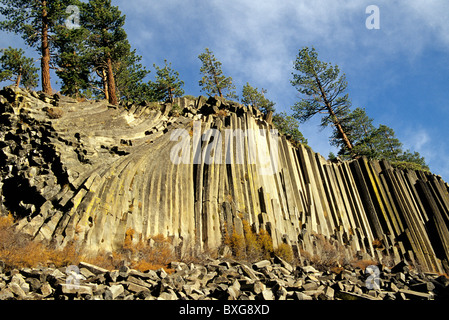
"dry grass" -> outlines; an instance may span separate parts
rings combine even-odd
[[[126,232],[123,247],[111,253],[100,252],[95,255],[83,254],[76,245],[75,242],[70,243],[62,249],[55,249],[51,245],[41,242],[33,242],[30,237],[14,230],[14,220],[12,215],[0,217],[0,260],[4,262],[8,269],[28,267],[35,267],[52,265],[56,267],[61,267],[73,264],[77,265],[79,262],[83,261],[94,264],[109,270],[117,269],[124,261],[128,262],[130,267],[139,271],[156,270],[162,268],[169,273],[172,271],[167,267],[170,262],[176,260],[172,245],[168,239],[162,235],[158,235],[146,240],[134,241],[135,231],[129,228]]]
[[[286,243],[282,243],[275,249],[274,253],[281,258],[290,263],[292,263],[294,259],[292,247]]]
[[[311,235],[314,246],[313,252],[308,252],[300,248],[300,254],[303,259],[311,263],[315,266],[319,268],[328,269],[334,267],[338,267],[342,265],[347,264],[344,247],[343,245],[336,241],[331,239],[327,239],[326,237],[321,234],[314,233]]]
[[[24,234],[15,231],[13,226],[14,220],[12,215],[0,217],[0,258],[8,267],[12,268],[35,267],[41,265],[47,265],[52,264],[58,267],[79,263],[83,259],[74,243],[70,243],[63,250],[56,250],[49,245],[41,242],[35,242],[31,241],[30,237]]]
[[[225,223],[224,230],[223,245],[227,246],[231,249],[233,257],[238,260],[247,261],[255,261],[270,258],[274,251],[273,248],[272,239],[270,235],[266,230],[262,229],[257,233],[253,231],[248,221],[242,219],[243,227],[243,235],[237,233],[233,225],[232,229],[232,233],[229,235],[228,228]]]
[[[95,255],[88,255],[81,252],[74,242],[70,243],[62,249],[56,249],[45,243],[32,241],[30,237],[14,230],[14,220],[12,215],[0,216],[0,260],[4,262],[8,269],[28,267],[49,266],[62,267],[84,261],[110,270],[117,269],[124,261],[132,268],[140,271],[155,270],[162,268],[169,273],[174,271],[168,268],[170,262],[179,260],[175,253],[170,240],[161,234],[145,239],[138,237],[133,229],[128,229],[125,234],[122,247],[111,253],[99,252]],[[238,234],[233,226],[231,235],[226,225],[224,227],[224,233],[223,244],[231,249],[233,257],[238,260],[251,262],[263,259],[268,259],[274,254],[291,263],[295,263],[292,248],[287,244],[283,243],[274,249],[272,239],[269,233],[262,229],[257,233],[253,231],[249,223],[243,219],[243,235]],[[331,270],[337,273],[342,271],[341,266],[349,264],[345,259],[344,247],[336,241],[332,241],[319,234],[313,234],[314,252],[310,253],[300,249],[301,257],[316,267]],[[354,260],[349,263],[355,268],[365,269],[368,265],[376,265],[377,261],[369,260]]]
[[[351,262],[351,265],[355,268],[359,268],[363,270],[367,269],[365,268],[371,265],[376,265],[378,264],[376,261],[367,259],[369,260],[361,259],[363,260],[355,260]]]

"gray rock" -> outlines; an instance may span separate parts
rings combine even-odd
[[[303,266],[302,268],[303,272],[308,273],[319,273],[318,269],[317,271],[313,266]]]
[[[166,292],[162,292],[157,299],[158,300],[177,300],[178,298],[176,294],[173,290],[170,289]]]
[[[276,263],[280,263],[282,267],[286,269],[289,273],[293,272],[294,269],[293,266],[286,261],[280,257],[279,256],[275,256],[274,261]]]
[[[297,300],[312,300],[314,299],[310,296],[302,292],[300,292],[296,291],[295,294]]]
[[[63,295],[91,295],[93,294],[91,286],[83,285],[68,284],[64,283],[59,285],[59,289]]]
[[[128,292],[129,291],[137,294],[142,292],[143,291],[144,291],[149,294],[151,294],[151,293],[148,287],[143,286],[130,282],[129,282],[126,284]]]
[[[4,289],[0,290],[0,300],[10,300],[14,299],[14,293],[8,288],[2,288]]]
[[[275,296],[272,291],[271,289],[267,289],[263,290],[260,294],[260,297],[264,300],[275,300]]]
[[[259,280],[258,276],[257,276],[255,271],[254,271],[246,265],[244,264],[240,264],[240,267],[244,275],[248,276],[250,279],[255,280]]]
[[[95,274],[90,271],[89,269],[82,267],[84,268],[80,268],[80,272],[83,277],[84,275],[84,278],[89,279],[87,278],[95,277]]]
[[[49,283],[45,282],[46,283],[43,283],[39,289],[41,294],[44,298],[49,296],[53,294],[54,293],[54,289],[51,287]]]
[[[422,292],[427,293],[435,289],[435,285],[431,282],[430,281],[426,281],[426,282],[419,283],[410,285],[410,290]]]
[[[98,275],[99,274],[103,274],[108,272],[108,270],[91,264],[84,262],[80,262],[79,264],[79,268],[85,268],[94,274]]]
[[[124,291],[124,289],[123,285],[119,284],[115,284],[117,285],[112,285],[105,290],[104,297],[105,300],[114,300],[118,298],[123,295]]]
[[[259,261],[252,264],[253,268],[257,270],[257,269],[261,269],[265,267],[271,266],[271,262],[268,260],[261,260],[263,261]]]
[[[16,296],[21,299],[25,299],[26,298],[26,294],[25,292],[18,283],[12,282],[8,284],[8,289]]]
[[[302,285],[302,289],[306,291],[313,290],[319,289],[318,288],[318,284],[316,282],[310,281],[311,282],[307,282]]]

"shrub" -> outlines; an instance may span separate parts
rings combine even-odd
[[[290,263],[293,262],[293,251],[291,247],[291,246],[286,243],[282,243],[275,249],[274,254],[285,260]]]
[[[246,257],[246,249],[245,240],[244,236],[241,235],[236,232],[234,228],[233,227],[233,232],[231,238],[231,249],[235,258],[239,260],[244,260]]]
[[[143,271],[165,268],[167,272],[172,271],[166,267],[171,261],[175,260],[173,249],[169,239],[161,235],[157,235],[145,241],[141,239],[135,242],[135,232],[132,228],[126,231],[122,248],[109,254],[103,252],[99,252],[95,255],[87,255],[82,253],[73,241],[68,244],[62,249],[57,249],[44,242],[38,242],[32,241],[30,236],[15,231],[13,225],[14,221],[11,215],[0,217],[0,258],[8,268],[12,268],[35,267],[41,265],[46,266],[51,264],[57,267],[61,267],[73,264],[77,265],[81,261],[91,263],[110,270],[118,268],[123,261],[128,261],[131,268]]]
[[[301,256],[306,260],[307,260],[317,267],[320,268],[326,269],[344,264],[346,264],[345,257],[345,253],[344,246],[337,241],[328,239],[321,234],[313,233],[311,236],[313,240],[314,248],[313,252],[308,252],[301,249],[300,252]]]
[[[383,246],[381,240],[377,239],[374,239],[372,243],[372,244],[375,249],[382,248]]]
[[[31,237],[25,234],[15,231],[13,225],[14,221],[11,214],[6,217],[0,217],[0,260],[4,261],[5,265],[9,268],[13,268],[34,267],[40,265],[54,264],[57,268],[71,264],[76,264],[80,262],[82,258],[74,243],[70,243],[61,250],[57,250],[44,242],[38,242],[32,241]]]
[[[262,229],[257,234],[253,231],[249,222],[244,219],[242,220],[244,235],[240,235],[235,232],[235,228],[233,227],[230,235],[226,222],[224,224],[222,232],[223,232],[223,245],[228,247],[231,249],[233,257],[238,260],[253,261],[270,258],[273,253],[273,247],[271,235],[266,230]]]
[[[355,268],[359,268],[363,270],[367,269],[365,268],[371,265],[376,265],[378,264],[376,261],[367,259],[363,259],[361,260],[355,260],[351,262],[351,265]]]
[[[228,112],[226,110],[220,109],[216,114],[218,117],[223,119],[224,118],[228,115]]]
[[[259,232],[258,236],[258,240],[262,248],[262,258],[266,259],[270,257],[274,250],[273,247],[272,239],[270,235],[266,230],[262,229]]]
[[[178,117],[183,115],[183,109],[177,104],[173,104],[171,109],[168,114],[169,116]]]
[[[128,258],[130,260],[130,267],[140,271],[154,270],[162,268],[168,269],[167,267],[169,263],[175,260],[174,251],[169,239],[168,239],[161,234],[156,235],[145,240],[139,239],[138,243],[133,241],[136,232],[132,229],[128,229],[125,234],[124,245],[121,253],[128,254]]]
[[[250,225],[247,220],[243,220],[243,227],[245,239],[246,254],[246,258],[251,261],[258,260],[262,255],[262,247],[260,242],[257,236],[252,230]]]

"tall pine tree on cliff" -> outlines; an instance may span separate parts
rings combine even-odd
[[[90,33],[88,40],[91,49],[89,55],[97,71],[101,75],[106,98],[112,105],[118,105],[118,97],[116,87],[116,82],[114,68],[114,64],[130,52],[130,46],[127,40],[127,36],[123,27],[125,22],[125,17],[116,6],[111,6],[111,0],[90,0],[85,6],[81,21],[83,25]]]
[[[274,111],[274,107],[275,103],[266,98],[265,97],[265,93],[268,91],[263,89],[259,91],[258,88],[253,88],[248,82],[243,88],[242,93],[242,97],[241,101],[243,104],[250,105],[257,108],[266,115],[270,111]]]
[[[57,65],[56,71],[56,75],[62,80],[61,91],[62,94],[78,97],[83,95],[83,91],[89,88],[91,84],[89,77],[91,71],[90,64],[87,55],[88,47],[86,43],[90,32],[81,25],[77,28],[68,28],[64,22],[55,27],[56,29],[54,44],[58,53],[54,58],[55,65]]]
[[[17,49],[10,47],[9,48],[0,50],[0,81],[6,81],[4,80],[14,81],[17,88],[21,84],[25,87],[29,89],[37,86],[38,78],[37,71],[39,70],[34,65],[33,59],[25,57],[23,49]]]
[[[46,94],[52,94],[52,89],[50,79],[50,68],[51,54],[53,50],[52,43],[52,38],[55,26],[60,22],[61,17],[65,16],[65,11],[67,7],[73,3],[69,0],[36,0],[32,1],[26,0],[0,0],[0,12],[3,16],[5,20],[0,22],[0,30],[11,32],[21,35],[26,44],[34,48],[40,53],[42,89]]]
[[[211,96],[219,94],[218,95],[223,98],[224,96],[223,92],[228,91],[225,97],[232,98],[236,98],[235,87],[232,83],[232,78],[224,76],[221,66],[222,66],[221,62],[216,59],[212,51],[206,48],[204,53],[201,54],[197,57],[201,60],[202,64],[200,71],[203,75],[202,79],[199,82],[202,91],[204,91]]]
[[[298,72],[293,74],[292,84],[303,97],[301,101],[295,104],[292,108],[294,112],[293,116],[297,118],[300,122],[304,122],[310,119],[317,114],[322,114],[321,127],[333,126],[337,134],[338,139],[340,139],[347,149],[351,150],[353,146],[347,134],[344,129],[343,120],[347,116],[350,111],[350,101],[347,94],[344,93],[347,87],[347,82],[344,74],[340,76],[340,71],[338,66],[333,66],[318,59],[318,55],[314,48],[305,47],[300,50],[294,65],[294,69]]]
[[[339,153],[340,157],[347,160],[363,156],[369,159],[387,160],[395,167],[412,169],[417,170],[429,170],[424,158],[417,152],[403,151],[403,145],[396,136],[393,129],[385,125],[380,125],[376,128],[373,123],[373,119],[368,116],[364,108],[355,108],[344,120],[343,127],[349,138],[353,144],[353,148],[349,151],[342,141],[338,139],[338,135],[335,131],[331,140],[332,144],[340,148]]]
[[[155,94],[155,95],[159,101],[164,101],[162,100],[173,102],[174,97],[179,97],[183,95],[185,91],[181,88],[184,86],[184,82],[179,79],[179,74],[176,70],[172,69],[171,64],[164,60],[164,67],[162,68],[155,64],[153,65],[156,70],[156,82],[150,82],[150,86]]]

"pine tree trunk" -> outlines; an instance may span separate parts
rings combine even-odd
[[[175,89],[171,88],[168,88],[168,92],[169,98],[170,103],[173,103],[174,100],[173,95],[173,90]]]
[[[223,98],[223,96],[220,86],[219,88],[219,83],[215,73],[215,70],[213,75],[214,77],[214,81],[216,85],[216,87],[218,91],[220,97]]]
[[[42,3],[42,44],[41,51],[42,55],[41,60],[41,66],[42,86],[42,91],[48,94],[52,94],[52,89],[50,79],[50,51],[48,37],[48,28],[49,24],[48,19],[48,14],[46,8],[48,2],[44,0]]]
[[[109,99],[109,103],[113,105],[117,105],[118,101],[116,93],[115,81],[113,71],[112,61],[110,57],[108,57],[107,60],[107,68],[108,66],[107,75],[107,82]]]
[[[328,105],[328,109],[330,113],[334,123],[338,131],[341,136],[344,143],[348,149],[349,150],[351,150],[353,147],[349,139],[343,129],[338,119],[335,115],[331,107],[329,106]]]
[[[18,87],[19,87],[21,80],[21,76],[22,76],[20,72],[17,77],[15,86]]]
[[[338,118],[336,116],[333,109],[331,104],[330,103],[327,99],[327,97],[323,87],[322,87],[321,83],[318,78],[319,77],[315,77],[317,83],[321,93],[324,102],[327,109],[336,128],[348,150],[351,150],[353,147],[349,139],[343,129]]]

